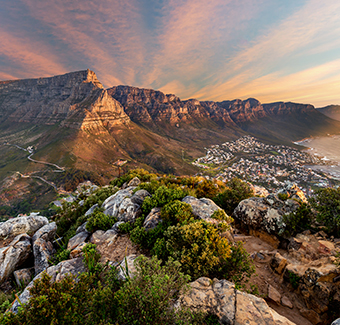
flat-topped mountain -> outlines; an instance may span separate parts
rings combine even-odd
[[[126,123],[130,120],[119,103],[106,93],[102,85],[98,80],[95,73],[89,70],[69,73],[64,75],[47,78],[31,79],[19,80],[0,82],[0,122],[9,121],[51,125],[58,124],[69,127],[79,129],[89,129],[93,128],[99,130],[104,127],[110,127],[111,124]]]
[[[93,71],[85,70],[48,78],[5,81],[0,82],[0,200],[21,197],[18,191],[1,196],[2,184],[15,184],[22,183],[22,193],[27,193],[26,184],[33,181],[30,177],[41,176],[49,181],[55,180],[59,177],[65,179],[74,176],[64,176],[63,172],[56,173],[50,165],[36,163],[43,161],[63,167],[65,171],[89,171],[105,178],[106,173],[116,175],[121,171],[115,163],[121,161],[126,162],[124,168],[142,167],[165,173],[188,174],[197,172],[198,168],[190,163],[196,158],[205,153],[204,147],[236,139],[247,134],[254,136],[265,142],[290,144],[294,141],[307,137],[340,132],[340,123],[322,114],[311,105],[281,102],[262,105],[258,100],[251,98],[244,100],[228,100],[220,102],[208,101],[199,101],[195,99],[183,100],[172,94],[165,94],[159,91],[128,86],[116,86],[105,90]],[[35,162],[26,158],[32,151]],[[80,181],[75,176],[69,182],[74,183]],[[22,150],[28,147],[32,148],[31,152]],[[34,182],[41,182],[35,177]],[[9,181],[2,182],[5,177]]]

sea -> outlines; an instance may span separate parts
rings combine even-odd
[[[333,178],[340,180],[340,135],[328,135],[328,136],[304,139],[294,143],[302,146],[307,147],[306,151],[322,159],[328,165],[319,165],[307,166],[310,168],[324,172],[331,176]]]

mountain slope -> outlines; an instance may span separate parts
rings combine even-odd
[[[335,120],[336,120],[340,121],[340,105],[331,105],[321,108],[317,108],[318,111],[323,114]]]

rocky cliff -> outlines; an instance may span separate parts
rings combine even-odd
[[[81,129],[98,129],[122,123],[126,123],[130,120],[119,103],[111,97],[109,97],[93,71],[85,70],[47,78],[19,80],[0,82],[0,122],[9,121],[51,125],[60,123],[64,126]]]

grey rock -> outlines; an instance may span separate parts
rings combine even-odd
[[[135,255],[129,255],[122,260],[117,267],[118,271],[118,279],[121,280],[126,280],[127,277],[131,278],[133,277],[136,270],[134,263],[136,259],[139,256]]]
[[[84,200],[80,200],[78,203],[79,206],[83,206],[84,204]]]
[[[51,242],[50,241],[46,241],[41,237],[40,237],[34,241],[33,245],[34,263],[35,275],[39,274],[41,272],[49,267],[49,263],[48,262],[55,252],[55,251]]]
[[[63,261],[58,264],[54,266],[50,266],[50,267],[46,269],[46,273],[51,276],[51,283],[62,280],[67,274],[71,274],[77,276],[85,271],[85,267],[83,263],[82,258],[75,258],[75,259]],[[42,277],[43,271],[35,277],[28,285],[19,297],[21,304],[25,304],[29,301],[30,297],[29,289],[33,287],[33,282]],[[20,303],[16,300],[13,304],[11,311],[17,313]]]
[[[213,201],[207,198],[204,198],[198,199],[191,196],[186,196],[182,201],[191,205],[193,212],[194,215],[204,220],[205,220],[209,219],[214,212],[220,209],[220,207],[216,205]]]
[[[87,222],[84,223],[78,227],[76,231],[76,235],[80,233],[80,232],[84,232],[88,231],[86,229]]]
[[[117,237],[117,233],[115,230],[111,229],[110,229],[106,231],[100,230],[98,230],[92,234],[90,241],[92,243],[97,245],[99,244],[103,244],[105,243],[110,245],[116,241]]]
[[[153,229],[161,222],[162,222],[161,215],[161,209],[159,208],[153,208],[147,216],[143,224],[143,228],[144,227],[146,231]]]
[[[243,224],[242,225],[254,230],[261,230],[273,235],[282,235],[286,226],[283,221],[283,216],[295,212],[298,208],[300,206],[298,202],[289,199],[285,201],[280,200],[276,195],[272,194],[264,198],[260,198],[254,197],[241,201],[234,211],[232,216]]]
[[[46,225],[41,228],[33,235],[32,240],[33,244],[38,238],[41,238],[46,241],[50,241],[54,240],[55,234],[56,234],[57,226],[55,222],[52,222]]]
[[[79,233],[70,239],[67,246],[67,249],[72,250],[76,248],[79,245],[85,242],[89,238],[90,234],[89,232],[85,231]]]
[[[27,268],[18,270],[13,273],[15,280],[18,286],[19,287],[23,286],[21,285],[27,286],[30,282],[32,279],[34,275],[34,269],[33,267],[31,268]]]
[[[287,182],[284,187],[279,190],[278,190],[276,194],[285,194],[289,197],[287,198],[301,200],[302,202],[307,203],[307,200],[303,192],[296,184],[289,182]]]
[[[151,194],[147,191],[143,189],[135,192],[131,199],[132,202],[141,206],[145,198],[151,196]]]
[[[133,189],[134,191],[135,187],[129,187],[119,191],[114,194],[105,200],[101,207],[105,209],[103,213],[109,216],[117,217],[118,221],[122,221],[127,222],[129,221],[134,222],[136,218],[137,218],[141,215],[140,205],[135,203],[131,200]]]
[[[126,223],[123,221],[119,221],[117,222],[113,225],[111,229],[118,233],[119,233],[120,229],[119,230],[119,225]]]
[[[85,216],[88,216],[92,214],[97,207],[98,209],[99,205],[97,204],[93,205],[85,214]]]
[[[135,177],[129,181],[127,185],[127,187],[134,186],[138,186],[141,182],[139,178],[137,177]]]
[[[41,216],[22,216],[24,217],[19,217],[8,220],[0,225],[0,240],[12,236],[14,236],[25,233],[29,234],[33,234],[39,229],[44,226],[48,224],[48,218]]]
[[[17,269],[27,260],[30,255],[31,251],[31,238],[26,234],[20,234],[14,238],[12,242],[6,247],[0,248],[0,284],[4,281]]]
[[[330,324],[333,325],[340,325],[340,318],[339,318],[335,320]]]

